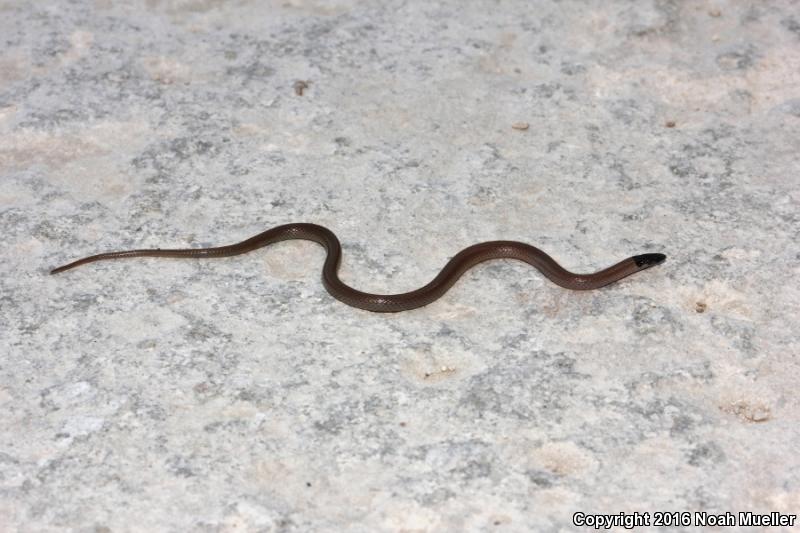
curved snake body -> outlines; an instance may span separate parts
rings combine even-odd
[[[592,274],[577,274],[567,271],[546,253],[531,245],[514,241],[493,241],[480,243],[466,248],[454,256],[431,282],[420,288],[407,293],[388,295],[372,294],[359,291],[345,284],[337,275],[341,259],[341,245],[335,234],[325,227],[308,223],[294,223],[275,227],[236,244],[218,247],[186,249],[145,249],[104,253],[83,258],[51,270],[53,275],[91,262],[112,259],[138,257],[202,258],[227,257],[246,253],[279,241],[295,239],[311,240],[320,244],[328,251],[322,270],[322,281],[328,292],[337,299],[353,307],[375,312],[399,312],[424,306],[440,298],[459,278],[462,274],[478,263],[494,259],[515,259],[528,263],[557,285],[568,289],[579,290],[596,289],[663,262],[667,256],[657,253],[649,253],[628,258],[608,268]]]

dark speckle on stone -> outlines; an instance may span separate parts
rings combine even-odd
[[[741,70],[746,69],[754,63],[754,51],[750,48],[743,48],[722,53],[716,57],[716,62],[721,69],[726,70]]]

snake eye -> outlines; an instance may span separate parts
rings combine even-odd
[[[634,256],[633,258],[637,266],[642,269],[648,268],[659,264],[663,262],[666,258],[665,254],[657,253],[650,253]]]

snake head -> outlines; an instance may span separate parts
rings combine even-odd
[[[634,256],[633,258],[637,266],[641,270],[643,270],[659,264],[665,261],[666,257],[664,254],[658,253],[650,253]]]

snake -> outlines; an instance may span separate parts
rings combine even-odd
[[[134,257],[201,258],[214,258],[229,257],[247,253],[280,241],[299,239],[316,242],[324,247],[327,253],[322,270],[322,282],[326,290],[336,299],[350,306],[373,312],[386,313],[405,311],[425,306],[437,300],[448,291],[465,272],[477,264],[494,259],[512,259],[522,261],[532,266],[552,282],[566,289],[579,290],[597,289],[618,281],[630,275],[662,263],[667,257],[660,253],[647,253],[630,257],[598,272],[587,274],[578,274],[568,271],[543,251],[526,243],[514,241],[487,241],[467,247],[451,258],[433,280],[419,289],[399,294],[373,294],[360,291],[345,284],[338,275],[342,254],[340,242],[334,233],[326,227],[310,223],[292,223],[275,227],[232,245],[202,248],[162,249],[141,249],[102,253],[82,258],[53,269],[50,273],[57,274],[91,262]]]

